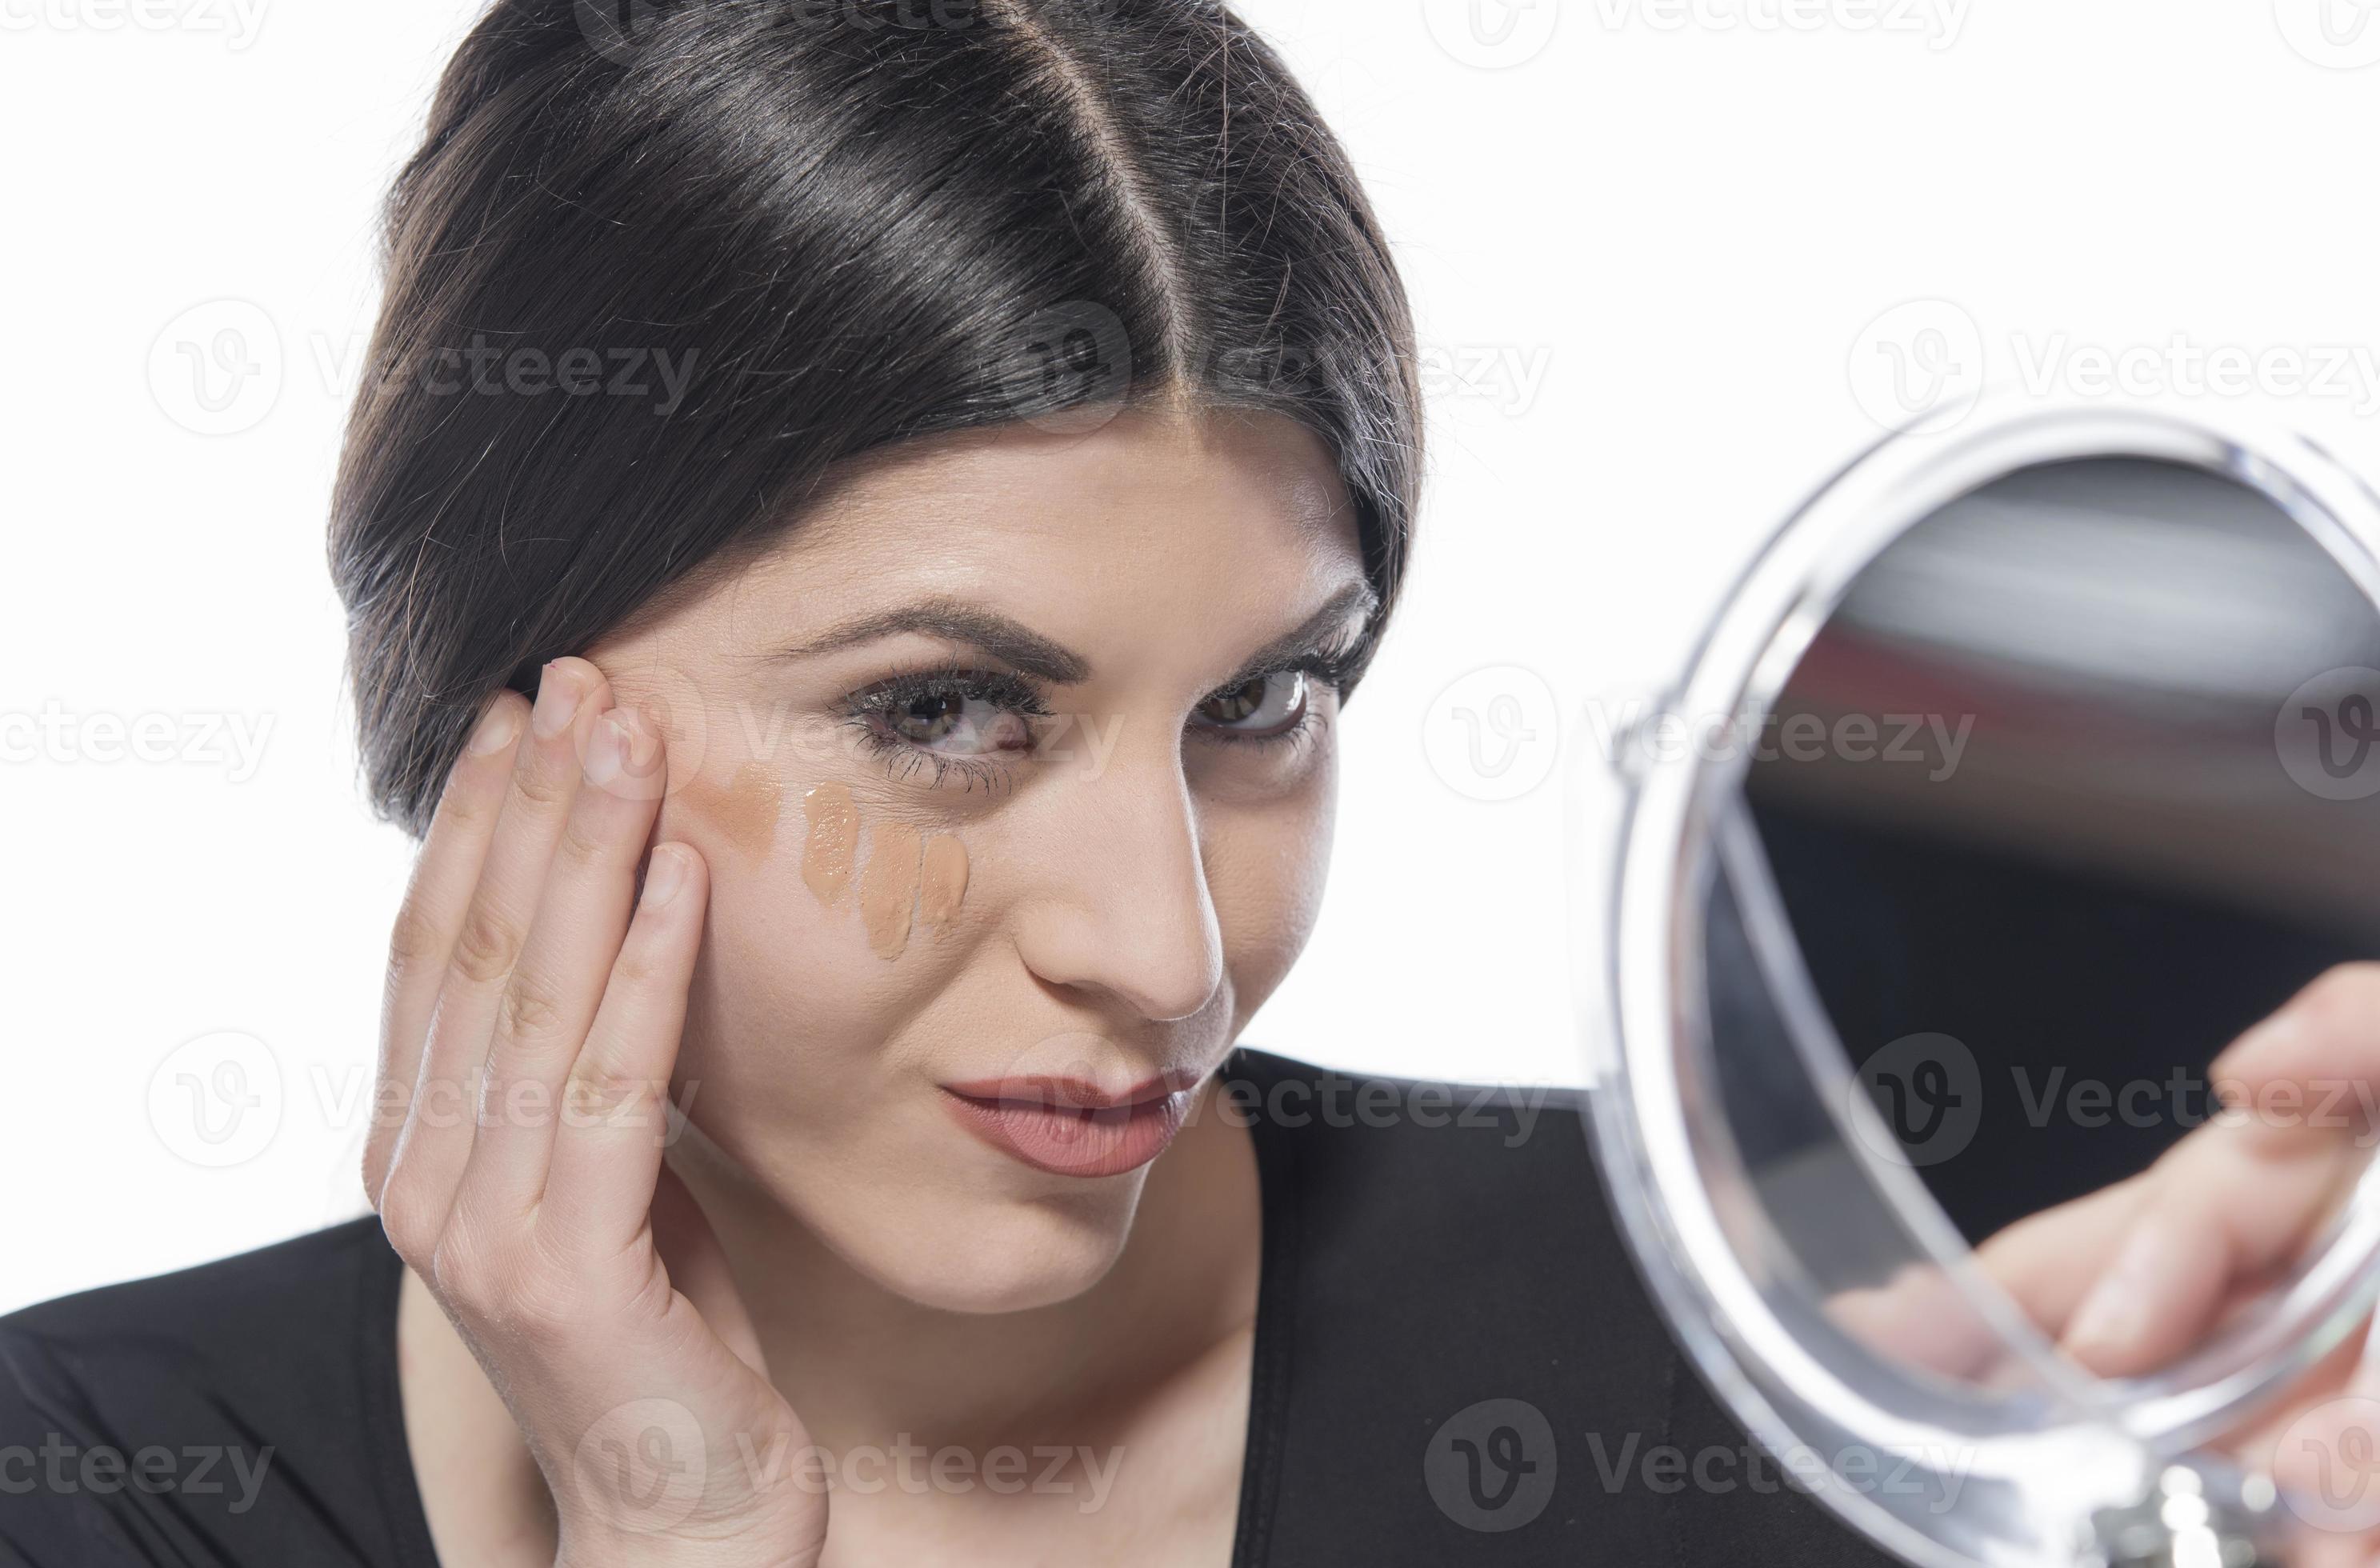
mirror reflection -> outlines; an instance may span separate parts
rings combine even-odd
[[[1797,1056],[1822,1032],[1840,1041],[1874,1114],[1857,1127],[1911,1172],[2034,1325],[2095,1372],[2131,1375],[2168,1364],[2244,1313],[2319,1249],[2327,1224],[2369,1161],[2374,1109],[2367,1079],[2337,1075],[2334,1092],[2265,1103],[2216,1061],[2337,966],[2380,954],[2380,613],[2320,541],[2256,490],[2194,467],[2096,457],[2025,468],[1964,496],[1908,530],[1864,570],[1804,650],[1752,746],[1741,816],[1706,909],[1711,1028],[1733,1121],[1771,1221],[1791,1233],[1838,1324],[1957,1380],[2014,1382],[2003,1343],[1886,1216],[1824,1129],[1836,1112]],[[2218,1185],[2225,1160],[2292,1161],[2303,1173],[2252,1213],[2210,1212],[2207,1258],[2167,1260],[2140,1282],[2209,1294],[2204,1310],[2148,1337],[2049,1260],[2065,1254],[2121,1258],[2152,1195],[2142,1176],[2167,1156]]]

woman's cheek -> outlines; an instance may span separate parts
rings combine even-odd
[[[700,1076],[738,1106],[786,1114],[832,1112],[842,1091],[863,1093],[879,1086],[893,1036],[951,977],[959,956],[958,930],[969,913],[974,860],[961,836],[904,817],[833,781],[784,783],[745,764],[723,790],[706,779],[692,781],[674,795],[662,832],[696,845],[712,867],[710,901],[681,1061],[681,1076]]]
[[[1225,960],[1233,992],[1233,1035],[1283,980],[1303,950],[1318,920],[1327,881],[1335,818],[1336,760],[1327,752],[1294,791],[1258,805],[1216,808],[1205,847],[1209,889],[1225,945]]]

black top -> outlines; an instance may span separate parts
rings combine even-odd
[[[1265,1238],[1235,1568],[1468,1563],[1864,1566],[1889,1562],[1797,1489],[1713,1401],[1657,1317],[1601,1196],[1575,1093],[1361,1078],[1243,1049],[1225,1066],[1223,1086],[1249,1113],[1260,1167]],[[394,1338],[401,1264],[371,1216],[217,1263],[53,1301],[0,1319],[0,1563],[436,1568],[401,1418]]]

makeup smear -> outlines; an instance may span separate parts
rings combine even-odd
[[[872,949],[883,958],[896,958],[906,945],[918,889],[921,836],[917,829],[897,821],[879,820],[871,827],[868,857],[860,876],[860,901],[863,918]]]
[[[765,857],[773,845],[781,808],[782,788],[773,772],[759,761],[747,761],[737,771],[725,792],[710,802],[710,812],[730,841],[740,851],[756,857]]]
[[[918,918],[926,924],[946,925],[954,918],[965,893],[969,871],[969,860],[962,841],[950,834],[936,834],[924,845]]]
[[[811,891],[825,905],[838,904],[852,880],[858,836],[858,814],[847,786],[832,783],[815,785],[804,796],[808,828],[803,875]]]

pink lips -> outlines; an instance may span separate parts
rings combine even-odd
[[[944,1085],[955,1118],[985,1142],[1026,1164],[1049,1173],[1088,1178],[1122,1174],[1149,1162],[1164,1150],[1181,1127],[1200,1075],[1176,1073],[1155,1077],[1117,1093],[1078,1078],[1035,1076]]]

